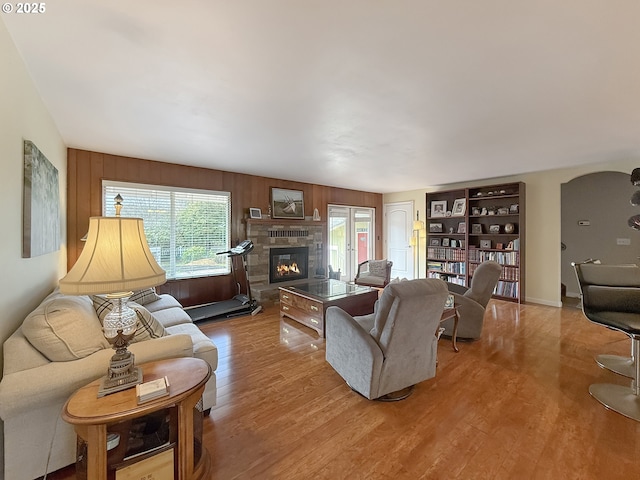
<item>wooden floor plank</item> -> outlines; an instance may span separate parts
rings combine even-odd
[[[211,454],[215,479],[510,479],[626,479],[638,477],[637,460],[640,456],[640,423],[605,409],[587,393],[590,383],[601,382],[625,384],[629,381],[597,366],[593,357],[600,353],[628,355],[630,343],[626,336],[589,323],[578,308],[556,308],[530,304],[523,305],[491,300],[480,341],[459,341],[460,352],[455,354],[446,338],[439,342],[437,376],[418,385],[409,399],[394,403],[371,402],[353,392],[324,360],[325,343],[314,331],[292,321],[280,318],[276,308],[267,308],[258,315],[198,324],[219,348],[218,403],[204,423],[204,442]],[[73,470],[68,468],[48,476],[53,480],[73,480]]]

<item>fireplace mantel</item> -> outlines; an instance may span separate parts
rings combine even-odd
[[[275,225],[298,226],[316,226],[325,227],[327,223],[324,221],[302,220],[288,219],[274,219],[270,218],[256,219],[251,219],[250,218],[246,219],[246,225]]]

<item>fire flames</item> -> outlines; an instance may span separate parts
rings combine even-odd
[[[300,270],[296,262],[294,262],[290,264],[278,264],[276,271],[279,277],[280,276],[285,276],[291,274],[301,274]]]

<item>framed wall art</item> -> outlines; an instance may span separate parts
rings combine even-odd
[[[60,220],[58,171],[30,140],[24,140],[23,218],[23,239],[22,258],[29,258],[53,252],[59,250],[60,244]]]
[[[304,204],[303,191],[299,190],[292,190],[273,187],[271,189],[271,196],[272,218],[297,219],[304,219]]]
[[[249,215],[251,219],[260,219],[262,218],[261,209],[259,208],[249,208]]]

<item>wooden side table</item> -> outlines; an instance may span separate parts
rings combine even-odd
[[[446,308],[443,312],[440,320],[440,324],[452,318],[454,319],[454,325],[452,334],[451,338],[452,340],[452,345],[455,352],[459,352],[457,345],[457,333],[459,317],[458,314],[457,307],[454,306],[453,308]]]
[[[64,420],[74,425],[77,435],[87,443],[87,468],[88,478],[98,480],[107,480],[107,430],[110,425],[134,419],[171,407],[177,407],[177,417],[176,471],[178,480],[187,480],[208,478],[210,467],[209,452],[202,446],[199,459],[194,454],[194,410],[202,395],[205,385],[211,374],[210,367],[205,361],[194,358],[175,358],[138,365],[142,368],[144,382],[167,376],[170,385],[169,395],[138,405],[136,397],[136,389],[132,388],[99,398],[97,396],[100,380],[95,381],[75,392],[65,404],[62,415]]]

